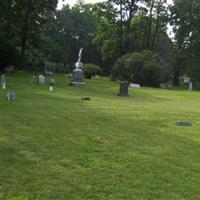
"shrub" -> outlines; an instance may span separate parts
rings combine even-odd
[[[100,75],[102,73],[102,69],[98,66],[94,64],[85,64],[83,69],[85,77],[90,79],[92,76],[96,75]]]
[[[116,76],[118,78],[121,80],[126,80],[130,82],[136,82],[143,85],[148,86],[154,86],[159,87],[160,83],[165,82],[169,80],[170,76],[169,66],[164,62],[158,54],[151,51],[142,51],[144,52],[140,52],[129,54],[127,54],[118,59],[115,64],[112,70],[112,71]]]

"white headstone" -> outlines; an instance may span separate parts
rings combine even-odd
[[[5,82],[3,83],[2,84],[2,89],[4,89],[5,91],[6,87],[6,82]]]
[[[193,90],[193,82],[190,81],[189,84],[189,90]]]
[[[49,86],[49,91],[54,91],[54,86]]]
[[[45,85],[45,77],[43,75],[39,75],[38,77],[38,81],[39,85]]]
[[[140,84],[132,83],[130,83],[130,87],[133,88],[141,88]]]

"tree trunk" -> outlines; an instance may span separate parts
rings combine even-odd
[[[22,58],[24,57],[26,49],[26,45],[28,36],[27,37],[28,32],[29,20],[31,11],[28,9],[25,17],[25,21],[24,26],[22,32],[22,37],[21,50],[21,54]]]
[[[149,24],[147,36],[147,44],[146,45],[147,49],[150,49],[150,45],[152,34],[152,24],[153,12],[154,4],[154,0],[152,0],[150,6],[149,22]]]
[[[123,55],[123,17],[122,14],[123,16],[122,9],[122,0],[120,0],[120,55]]]
[[[180,73],[180,68],[181,67],[177,66],[174,71],[174,78],[173,82],[174,86],[179,86],[180,84],[180,79],[179,81]]]

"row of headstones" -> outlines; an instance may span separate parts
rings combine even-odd
[[[1,80],[0,85],[1,83],[1,88],[2,90],[6,90],[7,86],[7,82],[6,79],[5,74],[2,74],[1,76]],[[8,101],[12,101],[16,100],[16,96],[15,92],[11,91],[9,91],[8,93],[7,91],[6,98]],[[53,79],[51,79],[49,83],[49,91],[54,91],[56,85],[56,81]],[[38,84],[41,85],[45,85],[45,76],[41,75],[39,75],[38,78]],[[29,83],[32,84],[36,83],[37,81],[36,82],[36,78],[37,77],[33,76]]]

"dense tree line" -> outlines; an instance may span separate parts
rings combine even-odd
[[[61,10],[57,10],[57,0],[0,0],[0,64],[1,70],[8,65],[13,65],[19,69],[36,70],[42,70],[49,68],[59,71],[70,72],[77,58],[77,54],[80,48],[84,47],[83,61],[86,63],[92,63],[100,66],[106,76],[115,71],[117,59],[126,58],[123,62],[123,66],[129,66],[130,70],[137,69],[137,63],[132,69],[129,65],[128,59],[135,59],[141,54],[156,55],[158,63],[156,63],[152,60],[153,65],[148,65],[152,72],[157,69],[162,76],[168,72],[166,81],[172,81],[176,85],[180,85],[180,76],[185,75],[190,76],[194,82],[200,82],[200,57],[199,53],[200,43],[200,2],[195,0],[174,0],[173,5],[168,5],[166,0],[107,0],[103,2],[94,4],[86,4],[80,0],[72,8],[68,5],[64,6]],[[171,39],[168,35],[169,24],[173,27],[174,39]],[[161,68],[157,65],[164,63]],[[159,71],[162,67],[166,68],[162,71]],[[147,80],[142,80],[145,84]],[[121,63],[120,59],[117,63]]]

